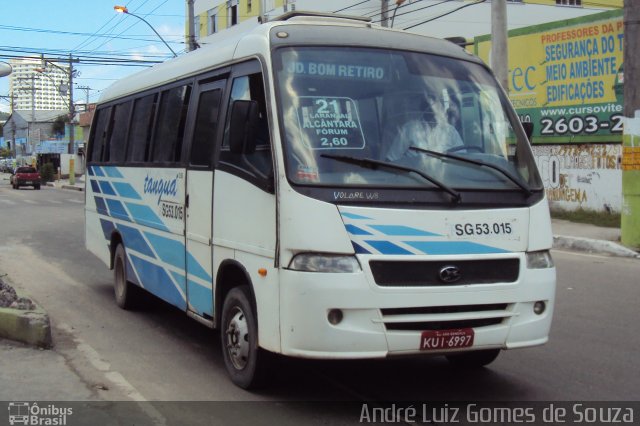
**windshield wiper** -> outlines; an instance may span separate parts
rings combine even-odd
[[[325,154],[321,154],[321,157],[332,159],[343,162],[357,165],[361,167],[375,170],[379,168],[386,168],[392,170],[397,170],[416,174],[443,190],[452,196],[452,202],[459,203],[461,200],[461,195],[456,191],[445,184],[418,169],[403,166],[383,161],[380,161],[368,158],[360,158],[349,156]]]
[[[452,154],[442,153],[421,148],[412,145],[409,149],[439,158],[446,158],[489,168],[498,171],[519,187],[529,196],[534,192],[523,182],[509,171],[497,165],[484,162],[479,160],[471,159]]]

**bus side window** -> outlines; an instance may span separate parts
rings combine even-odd
[[[212,161],[212,156],[218,125],[219,113],[222,90],[219,89],[202,92],[198,101],[198,107],[194,132],[193,141],[190,158],[190,165],[211,167]]]
[[[136,99],[134,104],[132,121],[130,127],[130,132],[129,141],[127,149],[127,161],[132,162],[144,162],[148,160],[149,148],[151,138],[152,126],[156,108],[158,94],[152,94],[142,98]]]
[[[153,163],[173,163],[181,161],[181,156],[182,144],[191,89],[190,85],[183,85],[162,92],[159,105],[158,117],[156,122],[151,154]]]
[[[108,124],[110,123],[111,111],[111,107],[97,109],[93,125],[92,134],[91,148],[88,161],[99,162],[103,161],[103,152],[108,131]]]
[[[265,92],[261,73],[256,73],[245,76],[238,77],[233,80],[224,136],[220,157],[221,162],[230,164],[249,173],[252,177],[264,180],[271,179],[273,166],[271,152],[270,139]],[[230,114],[235,100],[249,100],[258,102],[259,117],[254,136],[256,148],[254,152],[246,154],[235,154],[230,151],[229,144]]]
[[[131,101],[130,101],[116,105],[114,108],[112,129],[108,146],[109,148],[109,162],[118,163],[125,160],[125,156],[126,140],[128,132],[128,127],[132,103]]]

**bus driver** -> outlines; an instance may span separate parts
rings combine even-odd
[[[455,102],[450,102],[447,110],[440,99],[432,97],[425,97],[426,110],[433,113],[421,114],[420,118],[411,119],[399,126],[391,146],[388,151],[385,159],[392,162],[415,157],[421,155],[409,148],[413,146],[443,153],[452,148],[462,146],[463,142],[458,132],[452,123],[456,124],[456,118],[460,116]]]

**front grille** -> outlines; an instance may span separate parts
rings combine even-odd
[[[462,313],[474,312],[493,311],[502,311],[507,309],[508,305],[509,304],[504,303],[500,304],[491,304],[469,305],[447,306],[418,307],[406,308],[385,308],[381,309],[382,316],[397,315],[433,314]]]
[[[498,304],[464,305],[402,308],[393,308],[381,309],[382,321],[388,331],[412,331],[443,330],[463,328],[472,328],[485,327],[500,324],[512,315],[508,303]]]
[[[481,284],[502,283],[508,283],[517,281],[519,274],[519,259],[491,259],[489,260],[470,260],[436,261],[370,261],[369,263],[376,285],[388,287],[434,286]],[[440,277],[441,269],[454,265],[459,271],[460,277],[457,281],[450,283],[444,282]]]

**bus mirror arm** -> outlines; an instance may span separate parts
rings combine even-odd
[[[237,100],[233,102],[231,113],[230,122],[229,141],[230,151],[235,154],[250,154],[254,152],[256,147],[255,135],[259,116],[259,107],[257,101]]]

